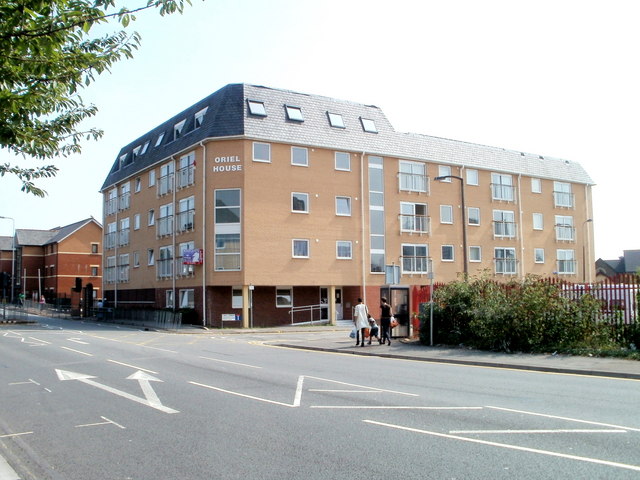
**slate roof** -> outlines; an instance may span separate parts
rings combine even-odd
[[[77,230],[90,222],[95,222],[100,226],[102,225],[92,217],[82,220],[66,226],[58,227],[48,230],[22,229],[16,229],[16,242],[17,246],[42,246],[54,243],[58,243]]]
[[[0,250],[5,251],[11,251],[12,247],[12,237],[10,236],[0,236]]]
[[[419,134],[396,132],[380,108],[326,97],[246,84],[230,84],[174,116],[121,149],[102,187],[103,190],[153,165],[185,150],[208,138],[241,137],[270,142],[277,142],[417,160],[531,176],[592,185],[593,181],[578,163],[562,159]],[[248,111],[247,100],[263,101],[267,116],[251,115]],[[304,122],[290,121],[286,115],[284,105],[299,107],[304,117]],[[329,124],[327,112],[341,114],[346,128],[335,128]],[[174,124],[186,119],[183,136],[172,142]],[[360,118],[374,120],[378,133],[364,132]],[[194,114],[208,107],[202,126],[194,130]],[[146,142],[150,142],[145,153],[133,158],[133,149],[143,146]],[[165,134],[158,148],[154,145],[161,133]],[[126,155],[123,165],[119,165],[122,155]]]
[[[609,271],[610,275],[611,274],[636,273],[640,268],[640,250],[624,250],[622,256],[614,260],[597,259],[596,266]]]

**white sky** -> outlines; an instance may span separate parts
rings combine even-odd
[[[327,0],[312,2],[297,0],[195,0],[182,16],[161,17],[154,12],[143,13],[131,26],[142,35],[142,45],[134,59],[121,62],[82,93],[84,101],[96,103],[100,112],[88,123],[106,131],[102,141],[86,143],[81,157],[54,161],[62,169],[55,179],[41,182],[49,194],[44,200],[20,193],[18,180],[0,177],[0,215],[15,218],[15,228],[49,229],[93,216],[102,222],[102,199],[98,192],[120,148],[172,116],[229,83],[250,83],[380,106],[397,131],[425,134],[572,160],[581,163],[594,181],[595,258],[616,259],[626,249],[640,249],[640,223],[634,213],[640,174],[637,143],[640,106],[640,29],[637,25],[637,0],[504,0],[393,1]],[[11,221],[0,219],[0,235],[11,235]],[[14,161],[5,151],[0,151],[0,162]],[[126,5],[133,9],[136,0],[127,0]]]

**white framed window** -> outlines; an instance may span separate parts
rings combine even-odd
[[[374,133],[378,133],[378,131],[374,121],[372,119],[368,119],[360,117],[361,122],[362,126],[362,127],[365,132]]]
[[[124,210],[130,208],[130,183],[128,182],[121,186],[121,192],[118,205],[119,210]]]
[[[135,193],[139,193],[141,190],[141,178],[136,176],[134,190]]]
[[[271,145],[267,143],[253,142],[253,161],[260,162],[271,163]]]
[[[177,184],[178,188],[182,188],[186,187],[195,183],[195,152],[190,152],[189,154],[181,156],[179,160],[178,174],[177,179]]]
[[[453,224],[453,207],[450,205],[440,205],[440,223],[445,224]]]
[[[116,256],[109,256],[106,260],[106,264],[104,273],[105,279],[107,283],[116,283]]]
[[[242,287],[237,286],[233,286],[235,287],[232,287],[232,308],[235,309],[239,309],[243,308],[243,291]]]
[[[308,149],[306,148],[293,146],[291,149],[291,164],[299,166],[309,166],[308,155]]]
[[[445,262],[450,262],[454,261],[454,249],[453,245],[442,245],[441,248],[441,260]]]
[[[428,268],[429,264],[428,259],[428,246],[425,244],[402,244],[402,272],[411,274],[414,273],[428,273]]]
[[[184,128],[186,121],[186,119],[181,121],[174,125],[174,130],[173,128],[174,136],[174,140],[178,139],[179,138],[183,135]]]
[[[155,264],[155,258],[154,249],[147,249],[147,265],[150,266],[156,265]]]
[[[163,131],[158,137],[154,146],[157,147],[162,143],[164,136],[165,135]]]
[[[479,186],[479,175],[478,170],[474,169],[467,169],[465,170],[466,174],[466,181],[467,185]]]
[[[336,241],[336,259],[352,259],[352,241]]]
[[[468,207],[467,212],[468,217],[467,220],[468,225],[476,226],[480,225],[480,208],[476,207]]]
[[[543,230],[544,226],[543,214],[541,213],[533,213],[532,215],[533,227],[534,230]]]
[[[288,120],[298,122],[303,122],[304,118],[300,107],[298,107],[286,105],[285,107],[287,118]]]
[[[276,287],[276,308],[289,308],[293,306],[293,291],[292,287],[284,287]]]
[[[156,263],[157,269],[157,276],[160,278],[171,278],[173,275],[173,266],[174,262],[173,253],[173,246],[165,246],[159,248],[159,258]]]
[[[309,239],[292,239],[292,258],[309,258]]]
[[[157,192],[160,196],[168,194],[174,190],[174,177],[175,167],[173,161],[165,164],[160,167],[160,176],[158,179]]]
[[[133,225],[134,223],[134,230],[139,230],[140,228],[140,214],[135,214],[133,218],[134,218]]]
[[[155,225],[155,211],[154,209],[150,209],[148,212],[148,226],[152,226]]]
[[[515,252],[515,248],[495,248],[494,251],[495,273],[498,274],[512,275],[517,273],[517,265]]]
[[[178,249],[179,256],[177,260],[177,270],[180,275],[185,276],[192,275],[194,272],[194,265],[190,264],[185,264],[185,252],[193,251],[195,248],[195,241],[190,241],[188,242],[184,242],[179,244]]]
[[[143,145],[141,150],[140,151],[140,155],[144,155],[147,152],[150,142],[148,139]]]
[[[566,216],[556,215],[555,220],[556,240],[561,241],[567,241],[571,242],[575,240],[575,230],[573,218],[572,216]]]
[[[130,221],[129,216],[120,220],[120,229],[118,241],[118,246],[124,246],[129,244],[130,240]]]
[[[541,179],[537,178],[531,178],[531,192],[534,193],[542,193],[542,184]]]
[[[194,289],[179,289],[179,308],[195,308],[194,293]]]
[[[422,162],[404,161],[399,161],[399,190],[403,191],[423,193],[428,193],[428,179],[426,173],[426,164]]]
[[[166,290],[165,292],[166,308],[172,308],[174,307],[173,290]]]
[[[336,215],[341,216],[351,216],[351,198],[343,196],[336,196]]]
[[[134,251],[133,254],[133,267],[136,268],[140,267],[140,254],[138,251]]]
[[[183,199],[180,199],[178,203],[177,223],[177,228],[179,232],[183,232],[193,230],[195,225],[195,200],[194,195]]]
[[[208,108],[208,107],[206,107],[195,113],[194,118],[194,128],[198,128],[203,125],[205,113],[206,115]]]
[[[247,100],[249,112],[251,115],[265,117],[267,116],[266,110],[263,102],[254,100]]]
[[[345,128],[345,125],[341,114],[334,113],[330,112],[327,112],[328,117],[331,127],[338,128]]]
[[[237,271],[241,270],[241,240],[240,233],[215,233],[215,271]]]
[[[171,235],[173,231],[173,203],[169,203],[164,205],[160,206],[158,219],[157,224],[157,235],[162,236]]]
[[[129,282],[129,254],[123,254],[119,255],[118,274],[118,282]]]
[[[572,187],[570,183],[554,181],[554,190],[553,194],[555,207],[573,208],[574,204],[574,196],[572,192]]]
[[[240,224],[241,204],[241,193],[240,189],[220,189],[215,191],[215,224]]]
[[[438,168],[438,176],[443,177],[452,175],[451,166],[443,165],[439,165]],[[449,183],[453,180],[450,178],[446,178],[440,181],[445,182],[449,182]]]
[[[148,186],[151,187],[155,186],[156,182],[156,174],[155,170],[151,170],[148,174]]]
[[[574,250],[558,249],[557,252],[557,270],[558,274],[576,274],[576,267],[575,254]]]
[[[469,246],[469,261],[474,263],[481,262],[481,247],[479,246]]]
[[[514,192],[513,179],[511,175],[505,174],[492,173],[492,181],[491,185],[492,193],[492,199],[500,201],[513,202],[515,197]]]
[[[534,262],[540,264],[546,263],[545,262],[545,253],[544,248],[534,248]]]
[[[294,192],[291,195],[291,211],[294,213],[309,213],[309,197],[308,193]]]
[[[429,217],[427,215],[427,204],[421,203],[400,202],[400,224],[401,232],[420,233],[427,233],[430,229]]]
[[[495,210],[493,212],[494,234],[494,238],[515,238],[516,234],[516,230],[515,215],[513,211]]]
[[[351,171],[350,164],[350,154],[345,152],[335,152],[335,169],[342,171]]]

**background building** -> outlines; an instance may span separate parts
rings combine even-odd
[[[93,217],[69,225],[48,230],[15,229],[15,274],[14,293],[16,297],[22,292],[26,299],[39,300],[41,295],[50,303],[70,298],[71,290],[76,287],[78,278],[83,287],[92,283],[95,297],[101,296],[102,270],[102,226]],[[3,272],[11,272],[12,245],[11,237],[2,237],[0,243],[2,247],[0,259]]]
[[[410,305],[409,287],[429,284],[432,271],[437,281],[452,281],[463,271],[472,275],[484,272],[499,279],[535,274],[579,281],[593,278],[591,179],[579,164],[570,161],[422,135],[395,132],[380,108],[323,97],[236,83],[223,88],[158,126],[121,150],[101,189],[104,196],[104,286],[107,297],[117,305],[196,309],[203,324],[221,326],[282,324],[310,313],[291,314],[291,309],[315,305],[326,306],[325,314],[347,319],[358,296],[364,297],[375,316],[381,293],[389,296],[403,325],[417,306]],[[397,285],[385,271],[399,269]]]

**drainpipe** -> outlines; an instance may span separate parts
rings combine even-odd
[[[177,301],[176,290],[176,282],[177,266],[175,261],[176,257],[176,228],[177,224],[176,219],[176,180],[177,176],[176,171],[176,165],[174,156],[172,154],[171,159],[173,168],[172,195],[172,212],[173,222],[172,229],[172,263],[173,261],[172,270],[172,283],[173,307],[172,307],[174,314],[176,311],[176,305]]]
[[[202,321],[203,327],[206,327],[207,310],[206,305],[206,273],[207,271],[206,266],[207,256],[205,251],[206,233],[206,154],[206,146],[202,140],[200,144],[203,150],[201,170],[202,168],[202,247],[203,251],[202,266],[202,308],[203,316]]]
[[[366,262],[365,257],[365,210],[364,187],[365,152],[363,150],[361,157],[361,174],[360,183],[361,205],[361,274],[362,276],[361,281],[363,290],[362,297],[365,304],[367,304],[366,285],[366,273],[365,266]]]
[[[525,262],[524,257],[524,245],[523,222],[523,211],[522,207],[521,186],[521,173],[518,176],[518,195],[519,229],[519,233],[520,255],[522,268],[519,270],[521,271],[520,276],[522,280],[526,273],[524,269]]]

